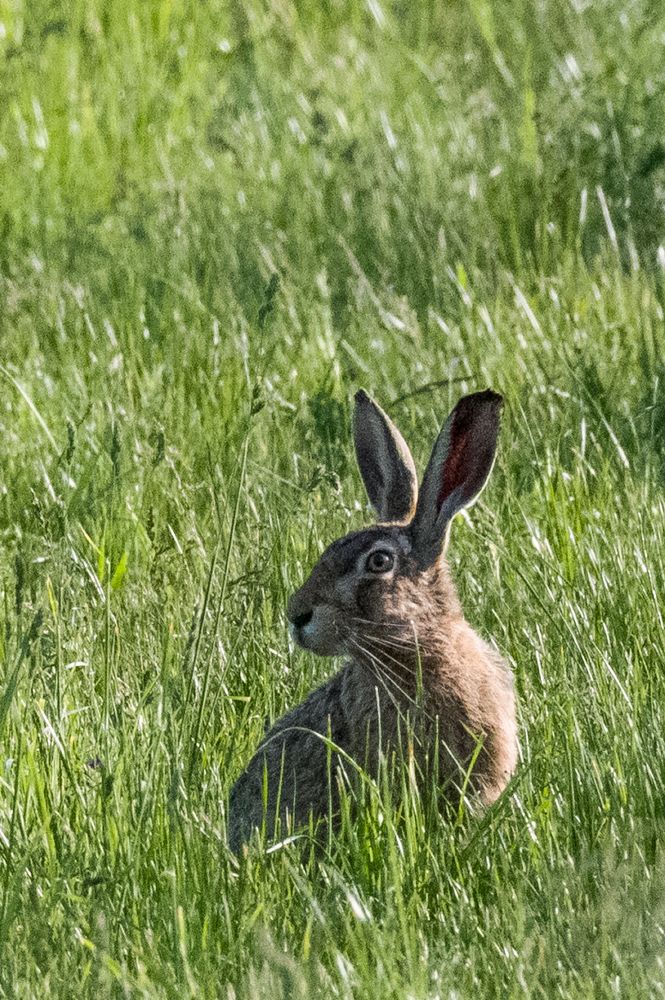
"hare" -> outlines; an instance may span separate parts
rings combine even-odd
[[[475,501],[490,475],[495,455],[503,399],[491,389],[463,397],[452,410],[435,444],[419,491],[413,459],[403,437],[386,414],[362,389],[355,396],[354,433],[356,459],[379,523],[336,540],[325,551],[301,588],[290,598],[287,611],[292,637],[301,647],[320,655],[349,657],[341,670],[275,723],[231,791],[229,806],[229,845],[235,853],[263,823],[269,837],[275,835],[277,819],[282,830],[336,813],[340,783],[358,766],[375,772],[381,756],[399,751],[405,721],[413,726],[411,744],[419,763],[436,762],[443,801],[457,801],[464,790],[488,805],[500,796],[517,764],[517,735],[512,675],[498,653],[481,639],[465,620],[444,557],[452,517]]]

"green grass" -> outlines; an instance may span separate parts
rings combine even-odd
[[[430,2],[120,0],[0,1],[0,996],[362,998],[663,996],[665,992],[665,284],[664,13],[656,0]],[[322,857],[287,848],[234,860],[225,848],[225,797],[264,728],[335,668],[288,647],[284,603],[328,541],[368,518],[349,436],[349,401],[362,384],[393,413],[422,464],[447,410],[460,394],[490,385],[506,394],[507,408],[496,471],[481,503],[455,525],[450,558],[470,621],[502,648],[517,676],[522,760],[513,788],[485,818],[437,823],[416,795],[393,809],[390,787],[369,789],[361,814]]]

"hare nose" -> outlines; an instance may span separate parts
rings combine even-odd
[[[291,623],[297,628],[301,628],[308,624],[311,620],[314,612],[310,610],[306,612],[296,616],[291,617]]]

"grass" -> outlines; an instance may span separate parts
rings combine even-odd
[[[659,2],[470,1],[445,4],[258,2],[0,0],[0,996],[165,997],[640,997],[665,995],[665,395],[664,109],[663,14]],[[369,517],[349,437],[349,398],[362,384],[393,413],[423,464],[437,429],[458,394],[492,385],[508,400],[499,459],[483,501],[455,525],[450,558],[470,621],[497,642],[514,667],[520,704],[521,764],[513,788],[485,818],[438,824],[415,794],[394,809],[389,786],[368,790],[364,809],[322,859],[291,847],[234,861],[225,847],[225,798],[264,728],[334,668],[288,647],[284,602],[329,540]]]

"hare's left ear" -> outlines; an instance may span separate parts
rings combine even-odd
[[[450,524],[455,514],[473,503],[486,483],[492,468],[495,456],[503,397],[489,390],[462,397],[451,413],[437,439],[424,476],[412,525],[412,533],[415,553],[423,563],[434,562],[445,548]]]
[[[401,434],[383,410],[361,389],[355,394],[354,437],[357,460],[368,495],[380,522],[405,522],[411,518],[417,497],[417,480],[415,466],[409,449]]]

